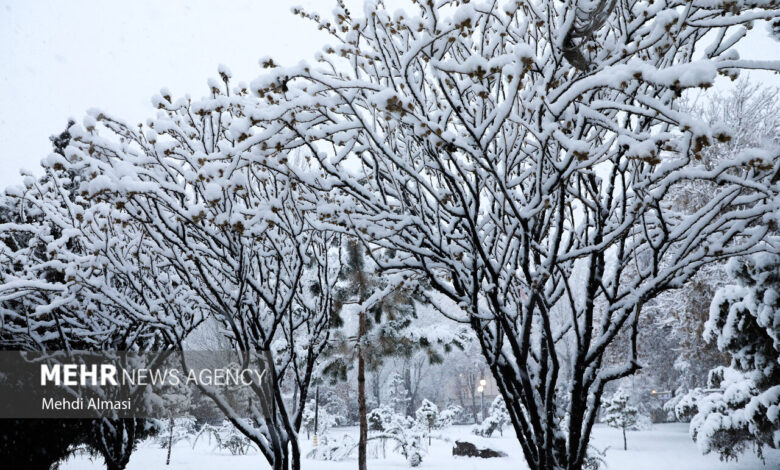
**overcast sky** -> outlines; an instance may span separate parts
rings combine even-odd
[[[272,56],[283,64],[293,64],[310,57],[330,40],[311,24],[290,14],[290,6],[298,5],[327,14],[332,8],[332,0],[133,0],[111,1],[83,0],[0,0],[0,188],[20,182],[19,167],[37,171],[39,161],[51,151],[48,136],[61,132],[70,116],[80,121],[86,110],[93,107],[103,109],[131,122],[139,122],[154,114],[149,98],[162,87],[167,87],[176,95],[186,93],[199,97],[206,93],[206,78],[215,77],[218,64],[228,65],[236,81],[250,81],[261,72],[256,61],[261,57]],[[780,60],[780,44],[768,38],[765,27],[761,24],[739,48],[743,57]],[[762,81],[780,85],[777,75],[757,74]],[[361,0],[351,0],[350,5],[362,4]]]

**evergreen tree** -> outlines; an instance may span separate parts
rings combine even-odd
[[[637,429],[638,421],[638,411],[636,407],[629,405],[630,395],[622,389],[618,389],[615,394],[604,403],[605,409],[604,422],[611,427],[621,429],[623,434],[624,450],[627,450],[626,430]]]
[[[396,356],[409,357],[416,351],[424,350],[432,362],[441,360],[430,339],[412,324],[416,318],[415,303],[423,299],[418,293],[420,286],[406,275],[387,276],[380,273],[373,257],[378,256],[386,263],[393,258],[394,252],[386,250],[375,253],[365,253],[363,244],[359,240],[351,239],[345,243],[345,257],[339,285],[335,295],[332,325],[335,329],[328,350],[324,373],[334,379],[346,380],[347,370],[357,365],[359,427],[358,456],[359,470],[365,470],[368,425],[367,418],[366,371],[376,371],[388,357]],[[403,402],[409,404],[408,391],[404,386],[407,395]]]
[[[396,372],[392,377],[389,387],[389,399],[390,405],[395,413],[404,413],[410,400],[409,394],[404,381],[400,373]]]
[[[336,417],[329,413],[324,406],[320,406],[316,413],[316,429],[315,426],[315,404],[314,400],[307,401],[307,403],[302,416],[302,428],[306,430],[307,438],[312,434],[321,436],[325,434],[328,430],[337,424]]]
[[[776,448],[780,446],[780,340],[780,255],[764,253],[739,262],[733,260],[727,267],[729,273],[739,284],[726,286],[718,290],[711,304],[710,317],[706,325],[705,338],[717,344],[717,348],[731,357],[730,367],[715,368],[710,373],[710,387],[718,389],[716,393],[704,394],[697,404],[698,412],[691,422],[691,434],[704,454],[715,450],[723,460],[735,459],[751,445],[760,457],[764,447]]]
[[[428,438],[428,444],[430,447],[431,441],[431,432],[438,420],[439,416],[439,409],[435,404],[424,398],[421,405],[416,411],[415,414],[418,422],[426,428],[427,428]]]
[[[503,437],[503,428],[507,426],[511,422],[504,400],[503,396],[499,395],[492,401],[489,411],[489,418],[496,423],[497,429]]]
[[[471,431],[475,434],[484,437],[491,437],[495,431],[499,431],[503,437],[503,428],[510,423],[510,418],[503,397],[499,395],[493,401],[490,406],[488,415],[482,422]]]

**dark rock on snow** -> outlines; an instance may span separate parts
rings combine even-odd
[[[452,455],[457,456],[463,456],[485,458],[505,457],[508,455],[503,452],[487,448],[479,448],[473,443],[461,441],[456,441],[452,451]]]

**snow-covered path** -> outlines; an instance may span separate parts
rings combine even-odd
[[[593,444],[600,449],[608,447],[606,458],[609,470],[775,470],[780,468],[780,451],[766,451],[766,465],[753,455],[745,455],[737,462],[721,462],[716,455],[702,456],[688,436],[687,424],[656,424],[652,430],[628,432],[628,451],[622,451],[622,437],[619,431],[600,425],[596,426]],[[186,442],[174,446],[171,466],[165,466],[166,451],[150,441],[141,444],[128,465],[128,470],[148,470],[158,468],[174,470],[200,470],[207,469],[256,470],[269,467],[258,453],[242,456],[234,456],[214,451],[210,445],[201,440],[194,450]],[[505,451],[509,456],[505,458],[488,460],[452,457],[451,452],[452,443],[435,439],[429,453],[419,468],[423,470],[521,470],[525,467],[519,445],[507,432],[504,437],[481,439],[469,433],[470,426],[455,426],[447,431],[444,437],[452,441],[460,438]],[[102,460],[81,455],[73,458],[61,465],[60,470],[97,470],[103,468]],[[358,466],[355,458],[346,461],[332,462],[308,460],[304,462],[303,469],[330,470],[353,470]],[[386,459],[369,459],[369,468],[373,470],[409,468],[401,457],[389,451]],[[355,428],[333,429],[330,434],[334,437],[344,433],[355,434]],[[305,453],[310,449],[311,443],[306,441],[303,445]]]

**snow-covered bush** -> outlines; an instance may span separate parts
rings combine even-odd
[[[670,415],[674,419],[681,422],[690,422],[693,417],[698,411],[698,402],[705,396],[705,392],[700,388],[695,388],[685,393],[677,395],[664,404],[664,408]]]
[[[481,423],[472,429],[472,433],[484,437],[491,437],[495,431],[499,431],[503,437],[503,428],[511,422],[503,397],[498,395],[491,404],[487,418]]]
[[[321,436],[327,433],[329,429],[338,424],[335,417],[329,413],[325,407],[321,405],[317,411],[317,429],[315,429],[315,404],[314,400],[310,400],[307,404],[302,415],[302,428],[307,431],[307,435],[318,434],[316,435]]]
[[[420,407],[416,410],[415,414],[417,421],[430,429],[433,429],[440,416],[439,407],[432,402],[426,399],[423,399]]]
[[[627,450],[626,430],[635,430],[639,429],[639,413],[636,407],[629,405],[630,396],[626,391],[621,388],[616,391],[612,396],[604,402],[604,412],[603,421],[611,427],[621,429],[622,431],[624,443],[624,450]]]
[[[336,438],[324,436],[316,446],[307,454],[308,458],[318,460],[338,461],[343,460],[348,457],[353,450],[357,448],[357,444],[354,438],[348,434],[344,434],[341,438]]]
[[[440,412],[435,426],[437,430],[438,429],[444,429],[458,422],[461,418],[464,412],[463,408],[457,405],[451,404],[444,409]]]
[[[413,467],[419,465],[427,450],[424,446],[424,438],[430,435],[426,424],[424,425],[419,421],[392,411],[392,408],[383,406],[375,409],[368,413],[367,417],[371,433],[369,439],[377,439],[383,442],[390,440],[395,443],[395,450],[405,457],[408,463]],[[427,420],[428,413],[428,406],[420,416]]]
[[[606,449],[599,449],[589,444],[587,456],[583,463],[582,470],[598,470],[602,468],[607,467],[606,458]]]
[[[407,461],[412,467],[416,467],[422,462],[422,458],[427,451],[423,446],[423,439],[425,435],[425,431],[411,418],[399,415],[395,415],[388,429],[385,434],[390,436],[396,443],[396,450],[407,459]]]
[[[697,404],[698,410],[691,422],[691,434],[703,453],[715,451],[725,460],[735,459],[750,446],[761,456],[763,447],[780,448],[780,255],[764,253],[741,261],[732,260],[726,268],[739,284],[726,286],[718,290],[712,302],[704,336],[710,341],[716,341],[719,349],[732,357],[730,366],[713,369],[710,373],[710,386],[718,390],[701,398]]]
[[[653,422],[651,416],[640,411],[640,412],[637,416],[635,430],[645,431],[653,429]]]
[[[389,429],[395,413],[391,407],[387,405],[383,405],[373,409],[367,413],[367,422],[369,434],[373,440],[379,440],[379,446],[376,450],[378,455],[380,448],[383,459],[386,456],[386,446],[388,438],[384,436],[384,432]]]
[[[385,431],[389,426],[393,418],[394,413],[391,407],[384,405],[373,409],[367,413],[367,419],[369,431]]]
[[[439,418],[439,409],[435,404],[424,398],[420,406],[415,412],[417,423],[427,430],[428,438],[428,444],[431,445],[431,431],[434,429]]]
[[[327,390],[324,394],[320,402],[320,412],[324,408],[332,419],[335,426],[345,426],[353,424],[354,421],[350,420],[350,416],[354,415],[352,408],[355,404],[346,400],[341,396],[331,390]]]
[[[220,426],[216,426],[209,424],[204,424],[201,429],[195,437],[192,444],[193,449],[202,436],[206,436],[210,444],[213,440],[216,448],[222,450],[228,451],[233,455],[246,455],[254,446],[253,442],[242,433],[230,422],[226,420]]]
[[[169,442],[173,445],[179,442],[195,439],[198,434],[198,426],[196,420],[190,417],[183,417],[170,420],[164,421],[159,432],[155,438],[155,442],[162,448],[168,448]]]

